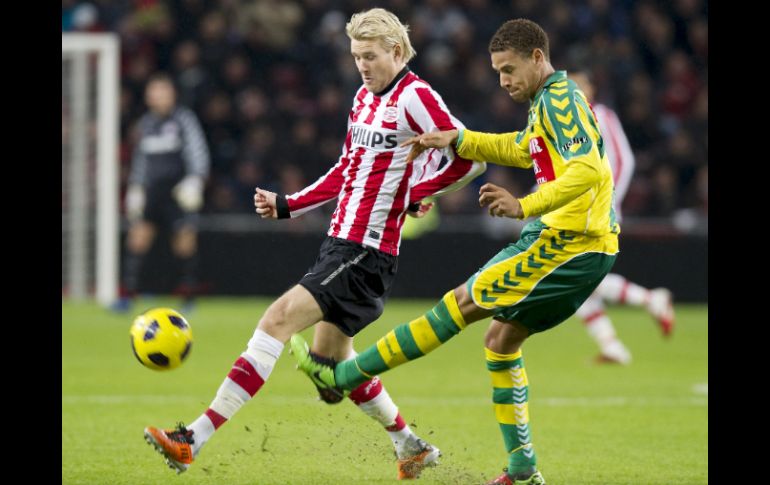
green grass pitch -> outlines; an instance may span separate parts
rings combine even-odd
[[[170,427],[178,421],[191,422],[207,407],[231,365],[244,348],[269,300],[252,298],[213,298],[202,300],[188,318],[194,332],[194,344],[188,361],[175,371],[159,372],[143,368],[132,355],[128,331],[134,314],[119,317],[93,304],[62,303],[62,484],[72,484],[372,484],[397,484],[395,458],[386,432],[347,401],[333,407],[317,401],[314,387],[297,371],[286,349],[266,385],[248,404],[208,442],[189,471],[177,476],[142,438],[145,425]],[[641,309],[613,307],[608,312],[635,360],[627,367],[592,364],[595,347],[576,317],[547,332],[532,337],[523,348],[530,385],[530,421],[538,464],[549,484],[703,484],[708,482],[708,401],[707,306],[678,304],[676,329],[670,341],[662,338],[650,317]],[[507,459],[492,408],[490,379],[484,365],[483,338],[486,322],[478,322],[428,356],[385,374],[382,380],[407,421],[419,435],[443,450],[442,464],[423,473],[421,484],[478,484],[499,474]],[[396,325],[422,314],[435,302],[424,300],[391,300],[382,318],[356,336],[359,351]],[[139,300],[135,313],[153,306],[176,306],[176,299]]]

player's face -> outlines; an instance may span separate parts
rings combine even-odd
[[[384,48],[379,40],[360,40],[351,39],[351,52],[366,89],[377,94],[389,85],[404,65],[401,54],[401,47],[397,45],[389,51]]]
[[[173,86],[166,81],[152,81],[147,87],[145,95],[145,100],[149,108],[156,113],[165,114],[169,113],[175,104],[175,91]]]
[[[544,59],[542,54],[536,55],[541,51],[535,50],[531,56],[523,56],[517,52],[509,49],[501,52],[495,52],[491,54],[492,68],[499,73],[501,87],[506,90],[515,102],[526,102],[534,96],[541,83],[541,69]]]

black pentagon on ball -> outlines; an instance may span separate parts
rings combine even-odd
[[[147,328],[143,337],[143,341],[145,341],[145,342],[154,338],[159,328],[159,323],[155,319]]]
[[[158,352],[148,354],[148,359],[156,365],[163,367],[167,367],[169,365],[169,361],[168,357],[163,354]]]
[[[171,323],[175,326],[181,329],[185,329],[189,327],[188,323],[182,318],[174,315],[168,315],[168,318]]]

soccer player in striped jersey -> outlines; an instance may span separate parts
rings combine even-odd
[[[409,69],[407,63],[415,54],[408,37],[408,29],[393,13],[377,8],[353,15],[346,28],[351,41],[351,52],[363,81],[349,113],[347,134],[339,161],[312,185],[294,194],[281,195],[257,188],[254,200],[257,213],[263,218],[283,219],[298,216],[334,199],[337,205],[317,261],[299,281],[266,310],[246,348],[233,365],[209,407],[191,426],[169,430],[147,427],[144,435],[178,472],[186,470],[208,438],[258,392],[268,378],[287,341],[294,334],[316,324],[311,357],[317,361],[331,363],[354,357],[353,336],[380,316],[395,277],[402,225],[408,212],[421,218],[432,206],[421,202],[423,198],[457,189],[484,171],[486,165],[457,155],[455,148],[432,149],[409,161],[410,148],[401,144],[418,134],[464,128],[450,113],[439,94]],[[385,428],[397,453],[397,478],[403,479],[417,478],[424,467],[435,465],[441,452],[418,437],[409,427],[378,378],[373,375],[354,388],[349,397],[359,408]],[[343,393],[320,388],[322,399],[330,403],[341,401]]]
[[[656,320],[663,335],[670,336],[675,320],[671,294],[667,288],[649,289],[630,281],[618,274],[610,273],[577,311],[576,315],[581,318],[588,333],[600,348],[600,353],[596,360],[598,362],[629,364],[631,360],[631,353],[618,337],[610,318],[606,313],[604,302],[645,307],[652,317]],[[591,106],[598,121],[611,169],[615,186],[614,208],[617,219],[621,221],[621,206],[634,170],[635,160],[627,138],[616,113],[606,105],[594,102],[594,86],[587,71],[573,71],[569,76],[584,93]]]
[[[518,218],[538,217],[523,228],[519,241],[504,248],[463,284],[447,293],[429,312],[397,327],[354,358],[331,366],[314,361],[304,340],[298,334],[291,337],[291,347],[298,364],[316,385],[349,391],[374,376],[433,351],[472,323],[493,316],[485,338],[486,361],[493,388],[492,399],[508,458],[508,468],[490,484],[542,485],[546,482],[538,470],[529,424],[528,381],[521,349],[523,342],[533,334],[552,328],[569,318],[602,281],[614,263],[618,249],[619,228],[612,208],[613,180],[598,123],[584,95],[564,71],[556,71],[550,63],[548,37],[540,26],[524,18],[503,23],[489,43],[492,67],[499,74],[500,84],[516,102],[529,102],[528,124],[522,131],[500,134],[481,133],[462,128],[421,135],[405,142],[412,145],[415,156],[424,149],[454,146],[460,156],[515,167],[534,169],[539,190],[519,199],[500,187],[487,183],[480,188],[480,204],[488,207],[490,215]]]

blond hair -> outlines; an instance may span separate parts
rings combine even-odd
[[[346,32],[349,38],[360,41],[367,40],[379,40],[385,49],[389,51],[398,43],[401,47],[403,59],[405,63],[412,59],[416,54],[408,36],[409,26],[402,24],[396,15],[382,8],[376,8],[354,14],[346,25]]]

